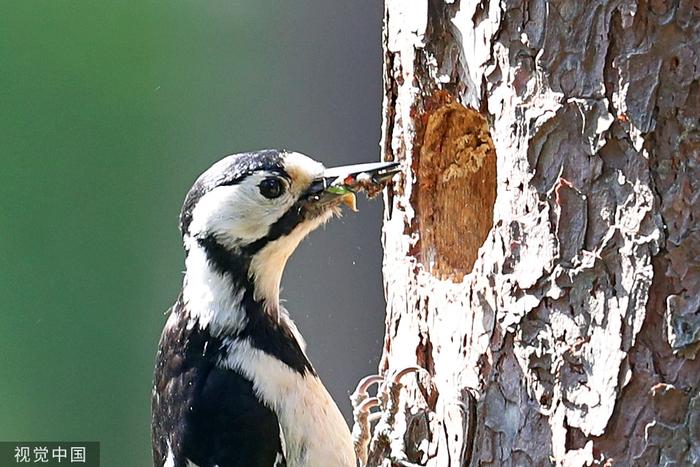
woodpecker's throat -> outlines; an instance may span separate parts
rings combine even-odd
[[[187,252],[183,297],[190,314],[190,319],[198,319],[200,327],[207,328],[214,334],[239,332],[253,313],[265,313],[274,321],[279,322],[284,311],[280,307],[279,298],[280,282],[288,259],[305,236],[333,214],[329,212],[297,225],[285,235],[240,247],[227,247],[212,234],[185,240]]]

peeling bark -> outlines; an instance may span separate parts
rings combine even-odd
[[[387,197],[383,239],[385,248],[386,336],[380,371],[387,376],[415,364],[426,370],[403,377],[393,397],[382,397],[382,417],[374,429],[367,465],[700,465],[700,192],[700,3],[694,0],[597,0],[587,2],[528,0],[386,0],[383,150],[385,159],[402,161],[403,175]]]

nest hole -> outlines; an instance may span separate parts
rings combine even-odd
[[[486,239],[493,223],[493,212],[496,195],[496,155],[487,120],[482,114],[459,103],[447,101],[428,111],[423,119],[423,134],[417,166],[418,184],[416,195],[420,237],[420,262],[435,276],[459,282],[472,271],[480,247]]]

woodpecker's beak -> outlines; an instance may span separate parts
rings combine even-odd
[[[326,169],[323,174],[312,182],[306,194],[307,202],[320,208],[332,207],[343,203],[356,212],[356,199],[355,194],[359,191],[365,191],[369,197],[376,196],[399,171],[397,162],[378,162],[345,166]]]

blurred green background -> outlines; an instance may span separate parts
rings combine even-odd
[[[20,0],[0,2],[0,357],[0,441],[100,440],[103,466],[150,466],[149,403],[154,354],[166,311],[181,287],[183,257],[176,223],[181,201],[195,177],[211,163],[228,153],[266,147],[290,148],[309,154],[330,165],[378,159],[381,89],[381,2],[376,0],[275,2],[271,1],[171,1]],[[293,259],[285,274],[283,297],[308,342],[312,360],[346,415],[350,412],[347,397],[358,378],[375,370],[384,332],[379,237],[381,202],[364,203],[358,216],[349,214],[310,237]]]

